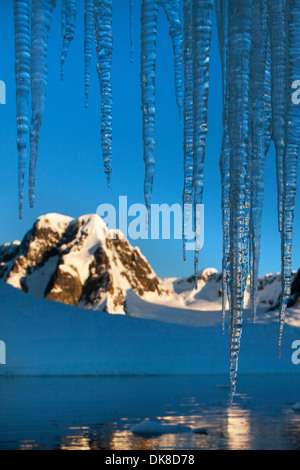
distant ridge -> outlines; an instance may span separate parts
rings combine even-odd
[[[221,275],[213,268],[206,268],[199,273],[198,289],[194,290],[193,277],[160,279],[153,270],[138,248],[133,247],[119,230],[109,230],[101,218],[95,214],[85,215],[76,219],[59,214],[47,214],[38,218],[31,229],[26,234],[22,242],[16,241],[2,245],[0,249],[0,278],[14,287],[34,296],[84,308],[122,314],[137,312],[137,299],[142,299],[148,303],[150,310],[152,305],[156,304],[182,310],[187,309],[198,311],[219,311],[221,307]],[[273,310],[278,308],[280,300],[280,273],[266,275],[259,278],[258,297],[258,308],[266,310]],[[292,273],[292,289],[288,307],[300,305],[300,271]],[[249,285],[245,295],[245,308],[249,306]],[[138,309],[145,309],[146,304],[139,304]],[[135,315],[141,315],[140,311]]]

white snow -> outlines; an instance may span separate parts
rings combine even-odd
[[[26,278],[26,284],[28,288],[28,293],[33,296],[40,298],[44,298],[45,291],[48,284],[57,267],[57,265],[59,258],[58,256],[52,256],[47,262],[47,263],[38,270],[35,270],[30,274],[27,273]]]
[[[65,230],[67,225],[74,220],[72,217],[67,216],[57,213],[48,213],[48,214],[38,217],[37,222],[37,227],[38,229],[47,228],[52,228],[54,227],[56,232],[60,233],[61,236],[63,234]]]
[[[222,335],[220,322],[213,324],[209,320],[210,312],[197,312],[199,319],[203,315],[200,327],[172,323],[172,309],[160,307],[162,316],[167,309],[170,322],[134,318],[124,315],[111,315],[98,311],[86,310],[54,302],[32,297],[0,281],[0,339],[6,343],[6,365],[0,366],[0,374],[9,375],[153,375],[228,374],[228,334]],[[240,373],[299,373],[299,369],[291,361],[292,350],[291,346],[294,341],[300,338],[300,326],[285,326],[281,360],[278,358],[277,349],[278,323],[274,321],[254,325],[245,321],[239,367]],[[189,310],[185,310],[185,317],[189,317]]]
[[[108,230],[105,224],[100,217],[95,214],[90,214],[78,218],[78,223],[80,224],[80,228],[78,238],[83,240],[83,246],[73,245],[69,253],[63,256],[63,260],[64,266],[72,266],[72,269],[76,268],[82,284],[85,282],[89,274],[89,267],[94,258],[93,255],[98,247],[100,246],[100,240],[105,238],[107,236]]]

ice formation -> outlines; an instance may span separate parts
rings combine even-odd
[[[110,181],[110,177],[112,169],[112,90],[111,77],[112,55],[113,44],[112,31],[112,0],[94,0],[94,32],[96,47],[98,61],[97,66],[97,70],[99,79],[101,98],[101,128],[102,150],[105,172],[109,187]]]
[[[30,11],[29,0],[14,2],[15,36],[15,65],[16,87],[17,126],[18,167],[19,212],[19,217],[22,217],[22,211],[23,189],[28,147],[27,143],[29,131],[29,112],[28,108],[30,93],[30,30]]]
[[[279,350],[291,280],[291,257],[298,154],[300,139],[300,108],[291,101],[293,83],[300,78],[300,0],[214,0],[222,67],[223,99],[223,137],[220,162],[222,194],[223,256],[222,293],[223,297],[222,320],[224,331],[226,307],[229,306],[231,398],[235,392],[243,319],[243,300],[247,278],[250,273],[251,309],[254,322],[256,314],[257,279],[260,250],[260,229],[263,200],[265,158],[272,138],[276,149],[278,224],[281,237],[282,269],[282,295],[280,311]],[[176,99],[180,115],[183,107],[184,158],[184,179],[183,202],[185,210],[183,224],[184,257],[187,223],[192,207],[202,202],[209,80],[209,62],[213,15],[213,0],[142,0],[141,23],[141,79],[145,176],[144,188],[146,207],[150,208],[155,165],[155,82],[157,22],[160,6],[165,12],[169,25],[174,54]],[[32,109],[30,136],[29,190],[31,206],[34,200],[34,186],[39,134],[46,98],[47,76],[47,45],[53,10],[57,0],[14,0],[16,67],[17,124],[19,170],[19,207],[21,216],[29,121],[28,101],[31,87]],[[105,171],[109,182],[112,167],[112,89],[111,84],[112,42],[112,0],[85,0],[85,102],[87,106],[93,38],[96,44],[97,64],[101,97],[101,123],[102,149]],[[62,75],[65,61],[75,30],[76,0],[62,0],[62,29],[63,43],[61,59]],[[130,14],[130,56],[132,60],[133,0],[129,0]],[[195,279],[198,271],[198,250],[196,244],[195,263]],[[181,9],[183,9],[183,28],[181,21]]]
[[[69,48],[70,44],[74,37],[75,32],[76,14],[76,0],[62,0],[62,8],[61,12],[62,22],[62,36],[63,42],[61,56],[61,78],[63,81],[64,75],[64,67]]]
[[[243,300],[246,280],[250,272],[251,309],[254,322],[256,311],[257,281],[260,250],[260,230],[263,196],[265,157],[272,137],[276,150],[276,158],[278,194],[278,223],[281,236],[282,268],[282,294],[280,312],[279,345],[280,349],[285,313],[291,285],[291,255],[298,152],[299,148],[299,110],[292,102],[292,83],[300,73],[300,63],[296,53],[300,36],[300,2],[296,0],[227,0],[215,1],[223,76],[223,142],[220,162],[222,185],[223,237],[223,325],[225,317],[226,300],[228,296],[229,304],[231,398],[235,393],[238,362],[243,321]]]
[[[56,6],[56,0],[32,0],[31,42],[31,88],[32,110],[30,133],[30,153],[29,176],[29,194],[30,206],[33,207],[34,203],[34,194],[36,167],[38,152],[38,148],[40,129],[42,122],[46,102],[47,80],[48,76],[47,61],[47,55],[48,43],[53,11]],[[17,16],[16,22],[19,20]],[[20,4],[21,2],[15,2]]]
[[[144,157],[145,167],[145,176],[144,189],[146,208],[150,210],[155,164],[154,154],[155,148],[155,83],[156,61],[156,47],[157,25],[159,6],[161,6],[165,12],[170,28],[170,35],[173,45],[175,65],[175,77],[176,99],[179,109],[181,115],[182,97],[181,70],[182,44],[182,40],[180,16],[180,0],[143,0],[142,4],[141,25],[142,23],[141,42],[141,78],[142,100],[143,126]]]
[[[92,57],[93,43],[94,38],[93,33],[94,35],[93,11],[93,0],[85,0],[85,29],[84,52],[85,67],[84,76],[85,98],[85,107],[88,107],[88,103],[90,80],[90,69]]]

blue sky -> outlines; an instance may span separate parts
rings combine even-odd
[[[89,109],[84,109],[83,64],[83,33],[84,1],[80,0],[75,39],[71,45],[65,68],[65,81],[60,82],[60,0],[55,13],[50,37],[48,62],[49,72],[47,102],[40,139],[36,191],[36,201],[34,209],[29,208],[26,182],[23,220],[18,220],[14,64],[14,37],[12,0],[0,1],[0,42],[1,46],[0,79],[5,81],[7,88],[7,105],[0,105],[0,147],[1,151],[0,168],[0,214],[1,218],[0,243],[22,238],[38,216],[50,212],[57,212],[76,217],[88,213],[95,213],[99,204],[108,203],[118,206],[118,195],[127,195],[129,204],[143,203],[143,189],[144,167],[142,151],[142,125],[140,103],[140,0],[135,0],[134,15],[134,62],[130,65],[129,22],[128,0],[114,0],[113,113],[113,172],[110,190],[106,186],[106,180],[103,169],[100,142],[100,100],[98,79],[95,68],[95,56],[92,65]],[[157,57],[156,173],[153,191],[153,203],[181,203],[183,180],[182,130],[179,124],[175,98],[173,68],[173,56],[166,19],[161,11],[159,18]],[[207,142],[204,200],[205,206],[205,242],[200,254],[200,267],[213,266],[220,270],[222,250],[219,161],[222,134],[221,113],[221,73],[216,34],[214,27],[211,60],[211,81],[209,107],[209,132]],[[277,229],[275,156],[273,146],[267,158],[264,208],[262,230],[261,274],[280,270],[280,241]],[[145,240],[136,242],[160,276],[189,276],[193,270],[193,258],[190,252],[185,263],[182,259],[182,242],[177,240]],[[300,267],[300,248],[298,242],[300,234],[299,194],[297,198],[294,242],[293,269]]]

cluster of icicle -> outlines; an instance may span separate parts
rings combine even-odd
[[[159,8],[163,8],[169,24],[174,53],[176,101],[184,124],[184,179],[183,202],[185,211],[183,228],[185,257],[186,224],[193,204],[195,209],[203,200],[203,179],[207,130],[207,114],[209,83],[209,64],[214,2],[216,13],[223,81],[223,138],[220,162],[222,189],[223,247],[223,289],[222,323],[224,331],[226,307],[229,303],[230,359],[231,400],[235,392],[243,319],[243,303],[247,278],[250,273],[251,306],[253,321],[255,321],[260,249],[260,230],[263,201],[265,159],[272,138],[276,149],[277,184],[278,188],[278,224],[281,237],[282,267],[282,295],[280,311],[279,344],[280,348],[291,279],[291,252],[297,171],[297,162],[300,139],[300,108],[291,102],[292,83],[300,78],[300,0],[200,0],[141,0],[141,78],[145,175],[144,189],[146,206],[150,210],[155,163],[155,85],[157,25]],[[31,206],[34,201],[34,187],[39,135],[46,99],[47,77],[47,46],[53,11],[57,0],[14,0],[19,178],[19,196],[21,217],[28,134],[30,138],[29,189]],[[102,107],[101,119],[102,150],[106,175],[109,181],[111,172],[112,114],[111,64],[112,56],[112,0],[85,0],[85,79],[85,102],[87,106],[90,77],[90,68],[94,39],[96,46]],[[62,0],[62,35],[61,74],[63,78],[65,60],[75,31],[76,0]],[[129,0],[130,12],[130,60],[132,55],[133,0]],[[32,109],[30,130],[28,103],[31,91]],[[195,278],[198,272],[198,249],[196,243],[195,262]],[[180,17],[183,6],[183,29]]]
[[[297,163],[300,141],[300,108],[292,102],[293,82],[300,79],[300,60],[298,52],[300,47],[300,0],[214,0],[222,69],[223,97],[223,137],[220,164],[222,191],[223,258],[222,267],[222,327],[224,333],[226,308],[229,303],[230,364],[231,402],[235,393],[241,337],[243,324],[244,296],[248,276],[250,275],[250,303],[253,322],[256,318],[256,303],[258,288],[258,271],[260,252],[261,218],[263,205],[265,160],[272,139],[276,149],[276,158],[278,197],[278,226],[281,237],[282,281],[282,292],[280,309],[278,346],[280,352],[283,328],[291,284],[291,261],[294,209],[297,180]],[[184,167],[185,172],[183,202],[189,207],[190,203],[201,204],[203,197],[203,176],[207,127],[207,111],[209,80],[209,62],[213,4],[212,0],[184,0],[184,48],[183,52],[184,76]],[[198,254],[196,249],[195,258],[195,276],[198,269]]]
[[[258,268],[260,253],[260,231],[264,192],[264,181],[265,159],[272,138],[276,151],[276,159],[278,195],[278,226],[281,237],[282,283],[282,292],[280,310],[278,347],[280,352],[287,302],[290,294],[292,237],[297,177],[297,163],[300,140],[300,108],[292,103],[293,82],[300,77],[300,61],[298,52],[300,47],[300,0],[217,0],[215,4],[223,75],[223,138],[220,164],[222,184],[223,239],[223,326],[225,318],[226,300],[229,306],[231,397],[235,394],[238,362],[243,321],[243,301],[247,278],[250,273],[250,286],[252,318],[255,323],[258,282]]]
[[[47,84],[47,55],[49,35],[54,11],[57,5],[57,0],[14,0],[15,48],[15,63],[17,110],[17,135],[19,179],[19,217],[22,219],[23,192],[27,155],[30,151],[29,164],[29,196],[30,206],[33,207],[34,199],[35,178],[39,138],[46,100]],[[105,171],[109,183],[111,171],[112,141],[112,98],[111,75],[112,49],[112,0],[85,0],[85,29],[84,56],[85,66],[84,71],[85,103],[87,107],[90,78],[90,67],[94,40],[96,45],[97,59],[97,70],[99,78],[101,93],[101,125],[102,149]],[[70,44],[74,38],[77,7],[77,0],[61,0],[62,49],[61,54],[61,80],[64,76],[64,67]],[[31,94],[31,114],[29,104]]]

